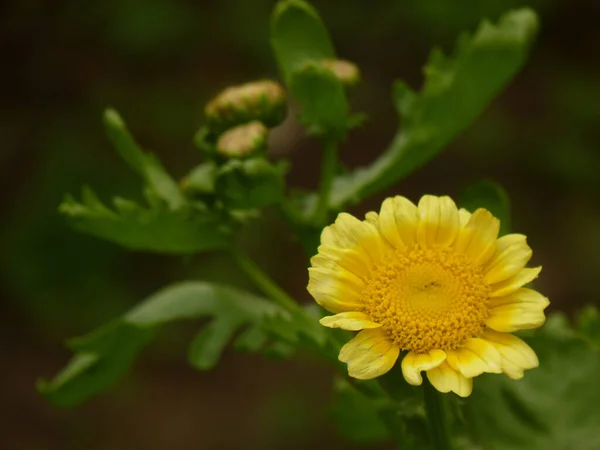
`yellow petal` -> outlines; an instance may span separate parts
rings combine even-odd
[[[501,368],[503,372],[511,378],[516,379],[522,378],[524,374],[524,370],[538,367],[539,363],[538,359],[535,353],[524,341],[513,335],[506,333],[502,333],[490,330],[486,330],[481,337],[483,339],[489,342],[498,350],[502,357],[502,363]]]
[[[464,208],[460,208],[458,212],[459,218],[459,225],[462,229],[467,224],[471,217],[471,213],[465,209]]]
[[[397,196],[392,198],[387,198],[383,203],[380,211],[379,222],[380,232],[391,245],[396,248],[413,245],[416,239],[416,232],[418,220],[417,207],[409,200],[401,196]]]
[[[329,227],[331,236],[326,239],[331,238],[336,245],[343,248],[353,249],[367,254],[373,262],[379,262],[383,256],[385,243],[381,235],[374,226],[366,221],[361,221],[349,214],[340,212],[334,224]]]
[[[454,241],[457,235],[459,227],[458,210],[453,200],[447,196],[438,197],[429,195],[425,195],[419,200],[418,209],[419,220],[417,228],[417,240],[422,248],[444,248],[450,246]]]
[[[457,253],[463,253],[474,265],[482,265],[493,255],[496,248],[496,242],[500,226],[500,221],[493,216],[490,212],[484,209],[478,209],[469,217],[468,221],[460,231],[453,247]]]
[[[472,378],[468,378],[456,371],[446,362],[428,371],[427,372],[427,376],[431,384],[439,391],[445,393],[452,391],[462,397],[468,397],[472,391]]]
[[[508,279],[514,276],[523,269],[532,256],[532,251],[526,242],[526,236],[519,234],[509,234],[498,239],[496,243],[496,251],[495,253],[484,269],[484,279],[486,283],[491,284],[498,283]]]
[[[520,288],[509,296],[490,299],[490,315],[485,324],[493,330],[501,332],[511,332],[523,329],[539,328],[545,321],[544,309],[550,304],[549,300],[538,292],[534,290],[526,288]]]
[[[360,297],[361,291],[344,284],[343,279],[338,279],[333,272],[329,273],[323,269],[315,268],[309,268],[309,283],[307,289],[319,305],[332,312],[336,313],[361,310],[363,305]]]
[[[311,264],[314,267],[323,267],[335,270],[338,266],[351,272],[358,277],[364,280],[369,276],[372,265],[370,258],[366,255],[355,250],[323,245],[318,247],[318,254],[321,258],[312,257]]]
[[[399,355],[400,350],[387,337],[380,328],[375,329],[367,329],[359,332],[357,336],[342,347],[339,356],[339,360],[348,364],[348,371],[350,376],[359,379],[372,379],[387,373],[394,365]]]
[[[486,341],[478,338],[471,338],[461,348],[447,352],[447,361],[452,368],[468,378],[472,378],[483,373],[501,373],[501,363],[502,359],[500,354],[494,346]]]
[[[420,372],[429,370],[443,363],[446,358],[446,354],[443,350],[435,349],[425,353],[419,354],[412,351],[409,352],[404,358],[401,365],[404,378],[410,385],[418,385],[422,384],[422,377]]]
[[[492,298],[508,296],[516,291],[524,285],[529,283],[537,278],[542,268],[541,266],[534,268],[525,268],[512,277],[499,283],[494,284],[491,286],[492,290],[491,295]]]
[[[321,325],[332,328],[339,328],[352,331],[356,331],[366,329],[377,328],[381,326],[379,323],[373,322],[368,314],[361,312],[344,312],[331,316],[327,316],[320,319]]]

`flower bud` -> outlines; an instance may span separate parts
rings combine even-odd
[[[205,106],[205,113],[209,128],[214,132],[219,133],[231,127],[254,120],[259,121],[270,127],[276,126],[283,121],[286,111],[286,101],[284,89],[276,82],[269,80],[263,80],[226,88]]]
[[[355,87],[360,81],[360,73],[358,67],[353,63],[346,60],[328,59],[321,61],[322,65],[332,71],[335,75],[342,83],[345,86],[349,88]]]
[[[229,158],[243,158],[256,153],[266,148],[268,131],[267,127],[258,121],[253,121],[248,123],[231,128],[219,136],[217,143],[217,152],[222,156]]]

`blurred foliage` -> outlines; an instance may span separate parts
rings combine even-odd
[[[11,61],[11,69],[3,72],[0,136],[3,144],[0,160],[6,186],[1,200],[2,289],[7,322],[16,316],[30,334],[31,347],[36,349],[69,334],[81,332],[123,312],[137,299],[175,279],[198,276],[244,285],[223,260],[210,254],[196,259],[194,267],[181,260],[129,253],[113,245],[71,232],[55,209],[64,192],[77,192],[83,179],[103,197],[117,192],[138,202],[143,201],[138,182],[114,158],[97,120],[108,102],[124,113],[143,146],[162,150],[159,155],[175,179],[200,160],[190,142],[204,101],[220,86],[274,73],[276,64],[268,51],[268,17],[273,1],[172,2],[110,1],[90,6],[64,0],[57,2],[14,2],[4,5],[0,26],[0,46]],[[511,7],[531,6],[541,15],[542,33],[529,66],[510,89],[449,150],[449,155],[394,188],[394,192],[447,191],[449,186],[471,183],[468,172],[498,178],[512,196],[515,228],[528,230],[550,276],[540,281],[556,305],[569,311],[598,298],[596,278],[600,252],[597,169],[600,165],[596,119],[598,65],[592,45],[597,39],[598,7],[581,1],[571,3],[542,0],[445,3],[436,0],[383,3],[376,8],[357,0],[341,2],[313,1],[332,31],[338,51],[358,62],[365,75],[364,86],[355,94],[356,106],[372,115],[374,128],[357,130],[356,141],[345,146],[344,155],[352,166],[368,162],[384,144],[397,122],[387,102],[389,82],[399,75],[418,86],[418,70],[432,44],[451,49],[454,37],[464,29],[473,29],[483,16],[494,20]],[[303,187],[312,187],[310,149],[293,141],[295,169],[290,179]],[[259,242],[277,226],[271,223],[251,228],[240,238],[269,261],[269,251],[277,255],[291,248],[269,250]],[[298,291],[303,287],[296,273],[273,263],[276,276]],[[260,333],[252,332],[244,346],[261,341]]]

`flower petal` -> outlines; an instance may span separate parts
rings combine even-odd
[[[356,286],[358,278],[353,281],[354,285],[345,281],[352,279],[347,271],[342,274],[325,269],[312,267],[308,269],[309,271],[309,281],[307,289],[319,305],[332,312],[337,313],[348,311],[362,310],[361,289]]]
[[[492,215],[489,211],[479,208],[469,217],[468,221],[459,232],[454,248],[456,252],[465,254],[468,259],[475,265],[480,265],[484,263],[493,255],[496,248],[496,242],[500,227],[500,221]]]
[[[524,268],[532,255],[532,251],[526,242],[526,236],[519,234],[509,234],[498,239],[496,243],[496,251],[484,269],[484,279],[486,283],[491,284],[497,283],[508,279],[514,276]]]
[[[376,329],[369,329],[361,331],[358,335],[342,347],[339,356],[339,360],[348,364],[348,371],[350,376],[359,379],[372,379],[387,373],[394,365],[401,350],[392,343],[380,328]]]
[[[487,341],[477,338],[470,338],[462,348],[446,352],[448,355],[447,360],[450,366],[467,378],[472,378],[483,373],[501,373],[501,367],[502,357],[495,347]]]
[[[342,268],[351,272],[358,277],[364,280],[369,276],[372,265],[370,258],[366,255],[355,250],[323,245],[318,247],[318,255],[311,259],[311,265],[314,267],[323,267],[335,270]]]
[[[541,271],[542,266],[534,268],[524,268],[514,276],[506,280],[491,286],[492,290],[491,294],[491,298],[502,297],[508,296],[516,291],[524,285],[527,284],[536,279]]]
[[[356,331],[364,329],[369,329],[381,327],[381,324],[372,321],[370,316],[368,314],[361,312],[344,312],[331,316],[327,316],[320,319],[321,325],[332,328],[339,328],[352,331]]]
[[[523,341],[516,336],[506,333],[502,333],[490,330],[486,330],[481,337],[483,339],[489,342],[498,350],[502,357],[502,362],[501,366],[502,372],[513,379],[518,379],[522,378],[524,374],[524,370],[538,367],[539,363],[537,356],[533,350]]]
[[[545,321],[544,309],[550,304],[549,300],[538,292],[534,290],[526,288],[521,288],[509,296],[491,299],[490,304],[490,315],[485,324],[493,330],[501,332],[511,332],[523,329],[539,328]]]
[[[418,221],[418,215],[417,206],[405,197],[399,196],[388,198],[383,202],[380,212],[379,219],[380,232],[391,245],[396,248],[413,245],[416,239],[416,233]]]
[[[378,230],[371,224],[366,221],[361,221],[348,213],[340,213],[337,217],[335,223],[325,228],[329,231],[324,230],[321,236],[321,243],[327,245],[336,246],[347,249],[352,249],[360,252],[364,252],[374,262],[380,261],[383,256],[385,242]]]
[[[427,376],[431,384],[439,391],[445,393],[452,391],[462,397],[468,397],[472,391],[472,378],[468,378],[456,371],[446,362],[445,362],[437,367],[427,371]]]
[[[422,377],[420,373],[422,371],[426,371],[438,366],[444,362],[446,358],[446,354],[443,350],[435,349],[428,352],[419,354],[412,351],[410,351],[404,358],[401,365],[404,378],[410,384],[415,386],[422,384]]]
[[[460,208],[458,212],[459,218],[459,225],[462,229],[467,224],[471,217],[471,213],[465,209],[464,208]]]
[[[444,248],[450,246],[454,241],[457,235],[459,228],[458,210],[453,200],[447,196],[438,197],[430,195],[425,195],[420,200],[418,206],[418,212],[419,220],[417,228],[417,242],[424,248],[436,247],[437,248]]]

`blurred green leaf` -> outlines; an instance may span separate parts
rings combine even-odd
[[[484,375],[476,380],[473,394],[466,404],[468,421],[480,446],[487,450],[547,450],[569,450],[573,449],[592,450],[600,448],[600,435],[598,431],[600,424],[600,386],[596,380],[600,371],[600,350],[578,335],[561,313],[549,317],[548,324],[527,340],[539,357],[541,367],[527,372],[522,380],[516,381],[497,375]]]
[[[216,163],[209,161],[198,165],[191,170],[183,179],[181,185],[184,192],[191,194],[210,194],[214,193],[215,187],[215,181],[218,169]]]
[[[334,401],[331,412],[337,424],[338,434],[352,441],[363,444],[373,444],[385,442],[392,438],[382,416],[382,412],[390,406],[390,401],[383,391],[378,395],[372,394],[368,395],[355,387],[346,378],[336,378],[333,385]]]
[[[490,180],[482,180],[464,188],[459,197],[459,202],[460,206],[472,212],[479,208],[484,208],[490,211],[495,217],[499,219],[501,224],[500,235],[508,234],[511,228],[510,223],[510,200],[508,195],[504,188],[499,184]]]
[[[292,95],[300,107],[300,120],[311,135],[326,135],[337,140],[342,138],[347,129],[357,124],[350,119],[345,89],[342,83],[331,71],[322,65],[323,60],[335,59],[335,53],[327,30],[317,12],[306,2],[299,0],[285,0],[278,3],[274,10],[271,21],[271,43],[280,68]]]
[[[131,249],[180,254],[188,254],[198,251],[224,248],[228,246],[231,231],[215,214],[208,210],[199,210],[195,208],[187,208],[176,210],[168,210],[162,202],[152,204],[149,208],[145,208],[132,201],[118,197],[114,199],[115,210],[110,209],[102,203],[91,189],[83,188],[82,203],[77,202],[73,197],[67,196],[59,208],[60,212],[66,215],[70,223],[76,230],[105,239]]]
[[[332,72],[321,65],[312,63],[303,66],[292,73],[291,82],[291,90],[294,97],[300,106],[300,120],[311,135],[326,135],[337,140],[341,139],[346,131],[352,125],[348,114],[349,110],[343,85]]]
[[[600,347],[600,312],[595,305],[588,305],[579,311],[576,317],[576,323],[577,329],[582,336],[590,340],[596,347]]]
[[[284,165],[274,165],[262,157],[258,157],[244,160],[232,159],[220,167],[216,180],[215,189],[218,197],[228,208],[247,209],[259,208],[278,203],[284,196],[284,176],[286,168]]]
[[[308,63],[335,58],[335,53],[327,30],[316,10],[307,3],[301,0],[283,0],[276,5],[271,20],[271,43],[280,68],[288,85],[291,84],[294,72],[302,68]]]
[[[127,372],[141,348],[151,340],[157,327],[174,321],[209,317],[214,318],[194,341],[190,350],[190,360],[196,368],[206,369],[215,365],[233,332],[243,324],[258,324],[266,318],[285,314],[280,308],[265,300],[240,290],[226,286],[203,282],[184,282],[166,288],[153,295],[121,318],[82,337],[70,341],[69,346],[76,354],[65,368],[51,381],[38,381],[38,388],[49,401],[58,406],[76,406],[104,390],[116,382]]]
[[[422,90],[416,94],[402,82],[396,83],[394,97],[401,121],[401,128],[387,150],[369,166],[336,178],[332,192],[331,208],[339,210],[349,203],[355,203],[393,184],[434,157],[462,131],[469,126],[516,73],[525,61],[537,29],[537,19],[535,13],[527,8],[506,13],[495,26],[485,20],[472,38],[464,36],[459,40],[454,56],[449,59],[438,49],[432,53],[424,70],[425,80]]]
[[[120,155],[130,167],[144,179],[148,187],[157,197],[166,202],[170,209],[174,210],[182,208],[186,203],[185,198],[177,184],[167,173],[162,166],[159,160],[153,155],[143,152],[139,147],[127,129],[124,122],[116,110],[112,109],[107,109],[104,114],[104,121],[108,135]]]

